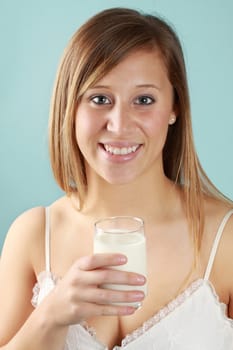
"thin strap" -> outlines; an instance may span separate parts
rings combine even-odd
[[[211,271],[214,261],[215,257],[219,244],[220,240],[226,224],[228,220],[233,213],[233,209],[232,209],[228,212],[227,212],[222,221],[219,227],[215,238],[213,243],[209,259],[205,273],[204,278],[204,280],[208,280],[210,275]]]
[[[50,267],[50,212],[49,207],[46,207],[45,210],[45,259],[46,271],[49,272],[50,272],[51,268]]]

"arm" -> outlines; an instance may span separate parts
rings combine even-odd
[[[225,240],[223,243],[223,250],[224,254],[222,255],[224,264],[224,266],[222,270],[222,276],[225,276],[226,282],[228,286],[229,292],[228,314],[228,315],[232,320],[233,318],[233,253],[232,255],[233,249],[233,214],[227,223],[225,235]]]
[[[46,334],[43,323],[44,315],[48,313],[42,308],[34,310],[31,304],[32,293],[32,289],[36,281],[36,279],[32,263],[33,245],[39,246],[39,252],[43,252],[43,240],[38,237],[43,237],[44,227],[44,215],[43,208],[36,208],[23,214],[14,222],[9,231],[2,252],[0,268],[0,349],[15,349],[20,350],[33,349],[59,349],[58,345],[62,343],[66,333],[66,328],[54,330],[48,334],[49,326]],[[50,339],[51,334],[56,334],[57,341]],[[51,347],[52,343],[54,343],[54,347]]]
[[[214,286],[219,297],[220,301],[227,305],[227,316],[233,319],[233,257],[232,253],[233,249],[233,214],[227,222],[222,235],[216,255],[214,262],[213,268],[211,274]]]
[[[9,350],[58,350],[63,349],[68,326],[79,322],[90,317],[109,315],[127,315],[136,311],[131,307],[108,305],[113,301],[129,301],[142,300],[143,296],[135,298],[134,292],[125,292],[105,290],[97,287],[104,283],[121,283],[139,285],[144,283],[137,280],[135,274],[107,269],[105,267],[125,263],[119,255],[107,254],[101,254],[82,258],[74,263],[54,289],[35,310],[31,305],[32,289],[35,282],[34,264],[36,255],[42,255],[44,260],[44,236],[44,209],[36,208],[24,214],[16,220],[10,229],[3,249],[0,267],[0,349]]]

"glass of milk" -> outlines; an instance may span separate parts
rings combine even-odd
[[[94,253],[120,253],[126,255],[128,260],[126,264],[112,267],[114,269],[138,273],[146,276],[146,242],[144,232],[144,223],[141,218],[129,216],[116,216],[102,219],[95,223],[94,248]],[[142,290],[146,295],[146,285],[139,286],[112,284],[106,284],[101,287],[118,290]],[[138,302],[128,303],[131,306],[140,307],[142,303]],[[116,303],[119,304],[125,305],[126,303]]]

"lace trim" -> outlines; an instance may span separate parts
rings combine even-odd
[[[31,301],[31,304],[36,308],[38,304],[38,300],[41,288],[45,282],[45,281],[49,281],[52,283],[49,283],[51,287],[56,284],[59,279],[59,278],[54,275],[50,272],[46,271],[43,271],[38,275],[37,280],[32,290],[32,294],[33,294]],[[91,336],[95,337],[96,335],[95,329],[89,326],[87,322],[85,321],[80,322],[80,324]]]
[[[35,309],[38,303],[38,299],[40,288],[38,281],[34,286],[32,291],[33,295],[31,301],[32,306],[33,306]]]
[[[216,305],[223,317],[225,322],[227,322],[233,329],[233,319],[229,318],[226,314],[226,309],[227,305],[225,303],[221,302],[220,301],[218,294],[217,294],[215,289],[211,282],[209,280],[205,280],[206,283],[210,289],[214,298],[215,302]]]
[[[54,275],[50,272],[46,271],[43,271],[38,275],[37,280],[38,281],[34,286],[32,291],[33,295],[33,296],[31,300],[32,305],[36,308],[40,302],[54,287],[60,279]],[[76,324],[70,326],[70,330],[72,331],[73,327],[79,327],[89,334],[94,341],[100,346],[101,346],[101,350],[107,350],[107,348],[105,344],[101,343],[98,339],[96,335],[96,332],[94,328],[90,327],[86,321],[83,321],[78,324],[74,325]],[[68,346],[67,350],[70,347]],[[42,291],[42,296],[41,294]],[[69,339],[68,342],[69,344]]]
[[[96,331],[94,327],[90,327],[86,321],[83,321],[79,323],[91,336],[97,340]]]
[[[131,342],[136,339],[143,334],[157,323],[159,322],[178,307],[191,295],[196,291],[203,282],[203,279],[198,279],[191,284],[185,291],[180,294],[173,300],[160,310],[153,316],[148,320],[142,324],[142,326],[138,328],[124,338],[121,343],[121,347],[124,347]],[[54,276],[51,272],[43,271],[38,275],[38,281],[35,285],[33,289],[33,296],[31,302],[35,308],[38,304],[38,299],[42,284],[47,280],[51,284],[55,285],[59,279]],[[94,328],[90,327],[86,321],[79,323],[92,337],[96,339],[96,332]],[[213,288],[213,293],[217,301],[218,297],[214,289]],[[114,347],[114,349],[120,349],[120,347]]]
[[[199,279],[190,284],[191,285],[159,311],[156,314],[146,321],[138,328],[124,338],[121,343],[121,347],[115,345],[114,349],[120,349],[126,347],[130,343],[135,340],[146,332],[156,324],[158,323],[182,304],[196,291],[197,291],[199,287],[204,284],[209,287],[214,298],[216,304],[225,321],[233,328],[233,320],[228,317],[225,312],[226,305],[220,301],[214,287],[209,280]],[[33,289],[33,296],[31,302],[35,308],[38,304],[38,299],[42,285],[47,281],[50,286],[51,287],[55,285],[59,279],[49,272],[43,270],[38,277],[38,281],[35,285]],[[87,322],[83,320],[79,325],[89,333],[93,338],[97,340],[95,329],[89,326]]]
[[[38,304],[39,299],[40,291],[42,288],[43,284],[47,282],[47,287],[49,290],[53,288],[59,279],[60,278],[55,277],[51,272],[47,271],[42,271],[38,276],[37,278],[37,282],[34,286],[32,291],[32,295],[31,304],[36,308]]]
[[[166,317],[169,313],[173,312],[176,308],[183,304],[186,299],[191,295],[202,285],[203,281],[203,279],[199,279],[195,281],[185,290],[185,291],[180,294],[174,299],[161,309],[153,316],[142,324],[142,325],[124,338],[121,343],[121,347],[125,347],[126,346],[131,342],[133,341],[146,332],[152,327]]]

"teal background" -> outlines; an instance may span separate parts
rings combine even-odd
[[[0,0],[0,153],[0,249],[11,222],[22,212],[30,207],[49,204],[62,194],[55,182],[50,168],[47,145],[47,123],[51,93],[57,65],[63,50],[74,31],[89,17],[102,9],[118,6],[131,7],[159,14],[173,24],[182,42],[188,70],[193,117],[195,142],[202,165],[213,182],[227,195],[233,198],[233,164],[232,160],[233,116],[233,0],[155,0],[101,1],[55,0]]]

